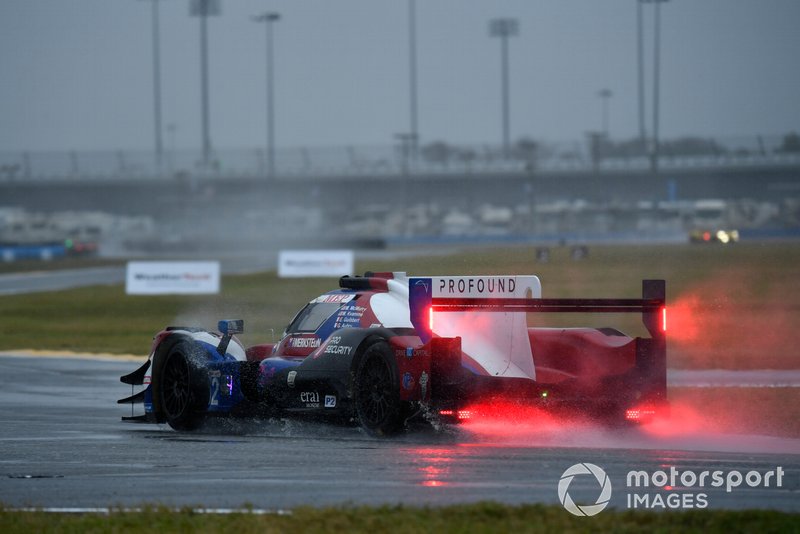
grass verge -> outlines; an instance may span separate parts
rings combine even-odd
[[[728,247],[680,245],[648,246],[592,246],[588,259],[571,261],[568,248],[554,248],[550,263],[536,264],[534,250],[529,247],[472,250],[445,256],[436,255],[387,261],[358,262],[358,270],[402,270],[416,274],[539,274],[545,297],[639,297],[642,278],[666,278],[670,319],[669,366],[680,368],[800,368],[800,329],[795,328],[800,318],[800,277],[796,277],[796,266],[800,264],[800,243],[740,244]],[[49,293],[7,296],[0,299],[0,350],[28,348],[89,352],[147,354],[151,336],[167,324],[195,325],[214,328],[219,318],[245,318],[247,331],[241,338],[247,344],[273,341],[305,302],[337,285],[332,279],[278,279],[273,272],[223,278],[221,294],[212,296],[126,296],[122,286],[100,286]],[[538,315],[530,319],[536,324],[566,326],[614,326],[633,335],[643,334],[639,317],[623,316]]]
[[[545,505],[529,505],[513,506],[486,502],[437,508],[423,508],[400,506],[318,508],[303,507],[295,509],[288,515],[255,515],[247,512],[228,515],[200,514],[188,509],[173,512],[164,508],[149,508],[136,513],[118,511],[107,514],[68,514],[32,512],[0,511],[0,529],[7,534],[38,532],[81,532],[198,532],[273,533],[340,532],[372,534],[376,532],[469,532],[474,533],[519,532],[740,532],[779,533],[796,532],[800,523],[800,515],[773,511],[732,511],[702,510],[675,512],[625,511],[607,510],[594,517],[574,517],[559,506]]]
[[[58,270],[99,267],[111,267],[115,266],[124,267],[125,262],[117,259],[109,259],[93,257],[69,256],[48,261],[27,259],[10,262],[0,262],[0,274],[35,272],[42,272]]]

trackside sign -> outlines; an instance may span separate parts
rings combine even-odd
[[[293,277],[337,277],[354,274],[354,254],[352,250],[284,250],[279,252],[278,269],[278,274],[280,278]]]
[[[126,293],[133,295],[197,294],[217,294],[220,290],[220,264],[216,261],[197,261],[195,262],[131,262],[127,263],[126,282]]]

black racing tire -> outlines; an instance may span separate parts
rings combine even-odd
[[[260,390],[258,385],[261,362],[257,361],[240,362],[239,373],[241,388],[244,395],[247,400],[256,403],[261,402],[265,397],[264,392]]]
[[[395,434],[402,428],[403,420],[403,411],[400,397],[398,373],[391,349],[386,341],[380,340],[368,346],[361,357],[354,379],[354,399],[356,415],[360,424],[368,433],[378,436],[383,436]]]
[[[205,421],[209,399],[209,387],[208,374],[203,362],[204,356],[199,348],[189,341],[180,341],[171,347],[164,357],[163,363],[160,367],[161,374],[158,380],[159,385],[157,392],[160,410],[169,426],[178,431],[191,431],[200,428]]]

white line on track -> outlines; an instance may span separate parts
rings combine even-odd
[[[699,370],[683,369],[667,369],[667,382],[669,387],[707,388],[733,387],[748,388],[791,388],[800,387],[800,369],[772,370],[746,370],[706,369]],[[126,361],[143,363],[147,359],[147,355],[126,355],[82,353],[69,351],[59,351],[24,349],[0,351],[0,357],[13,357],[24,358],[29,357],[91,360],[104,361]]]
[[[5,508],[4,511],[9,512],[25,512],[34,513],[38,512],[62,514],[90,514],[109,515],[113,513],[140,513],[146,510],[146,508],[86,507],[46,507],[44,508]],[[234,514],[255,515],[269,515],[288,516],[293,514],[292,510],[278,509],[273,510],[261,509],[237,508],[168,508],[169,512],[178,513],[190,510],[195,514],[228,515]]]
[[[105,361],[131,361],[143,363],[147,359],[147,355],[118,354],[105,354],[83,353],[68,351],[42,350],[26,349],[20,349],[16,350],[0,351],[0,357],[33,358],[47,358],[70,359],[94,360]]]
[[[725,387],[768,388],[800,387],[800,370],[793,369],[783,370],[726,370],[722,369],[702,370],[683,370],[669,369],[667,380],[669,386],[676,387],[710,388]]]

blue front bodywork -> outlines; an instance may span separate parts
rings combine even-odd
[[[218,353],[216,346],[202,341],[192,340],[195,344],[203,349],[207,358],[206,365],[209,393],[208,397],[209,401],[207,409],[208,413],[229,413],[245,399],[242,389],[240,373],[240,362],[228,352],[223,356]],[[154,413],[152,383],[145,389],[144,405],[145,413],[150,414]]]

